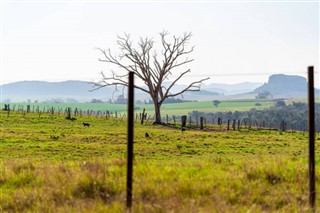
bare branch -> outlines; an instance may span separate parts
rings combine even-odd
[[[184,89],[179,92],[172,94],[167,95],[167,98],[172,97],[174,97],[182,94],[188,91],[194,91],[192,92],[199,91],[200,91],[201,82],[202,84],[204,80],[205,81],[211,78],[208,78],[210,77],[203,79],[202,79],[198,81],[196,81],[192,83]]]
[[[201,84],[204,81],[209,79],[209,77],[201,80],[190,83],[186,88],[177,93],[171,94],[170,95],[170,91],[173,87],[183,76],[189,72],[190,72],[190,69],[180,74],[170,85],[166,91],[164,95],[162,95],[161,100],[158,102],[161,103],[166,99],[170,97],[173,97],[181,94],[188,91],[199,91],[200,89],[200,85],[197,84]]]
[[[93,89],[90,90],[90,92],[95,91],[104,87],[113,86],[121,86],[128,87],[128,81],[127,83],[128,74],[120,76],[116,75],[115,76],[114,72],[112,77],[108,77],[102,72],[101,71],[102,78],[100,81],[96,82],[88,82],[93,85]],[[149,94],[149,91],[146,89],[137,85],[134,87],[140,90]]]

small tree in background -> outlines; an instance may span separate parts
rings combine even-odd
[[[221,102],[218,100],[214,100],[213,103],[214,106],[217,107],[218,107],[218,106]]]

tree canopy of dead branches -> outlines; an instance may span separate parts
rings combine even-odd
[[[166,32],[160,33],[161,43],[161,55],[156,51],[154,46],[155,42],[152,38],[140,38],[136,48],[133,44],[128,33],[123,36],[118,36],[117,42],[120,52],[118,55],[114,55],[109,48],[106,50],[98,48],[102,54],[102,58],[99,58],[99,61],[111,64],[120,69],[118,72],[112,71],[110,75],[107,75],[103,72],[101,72],[102,79],[96,82],[92,82],[94,86],[94,90],[109,86],[128,86],[128,73],[133,72],[138,78],[144,82],[145,86],[135,85],[135,88],[139,89],[149,94],[154,103],[155,111],[155,123],[161,123],[161,118],[160,109],[163,102],[168,98],[177,96],[189,91],[199,91],[201,83],[209,78],[201,79],[190,83],[182,89],[178,91],[172,92],[174,85],[191,71],[188,69],[181,70],[180,68],[195,60],[188,58],[188,55],[194,51],[194,47],[188,47],[189,42],[191,37],[191,33],[185,33],[180,37],[173,36],[169,42],[169,34]],[[169,82],[166,88],[164,85],[165,81]],[[176,73],[180,70],[180,73]],[[124,73],[120,71],[125,71]]]

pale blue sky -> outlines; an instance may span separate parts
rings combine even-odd
[[[195,45],[195,52],[190,56],[196,60],[177,72],[190,68],[192,72],[186,80],[195,79],[209,76],[211,80],[206,83],[216,82],[223,83],[235,83],[244,81],[265,82],[269,75],[278,73],[293,74],[305,76],[308,65],[314,65],[317,72],[319,68],[319,2],[242,2],[171,2],[127,1],[123,2],[83,1],[17,1],[1,0],[1,83],[25,80],[36,80],[61,81],[70,79],[91,81],[100,78],[99,71],[117,70],[117,68],[98,61],[100,54],[94,47],[110,48],[117,54],[116,39],[117,34],[130,33],[134,39],[144,36],[152,37],[158,42],[158,33],[165,29],[173,35],[181,35],[185,32],[192,31],[191,45]]]

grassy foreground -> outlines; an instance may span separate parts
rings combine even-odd
[[[231,131],[227,132],[217,127],[207,127],[206,131],[188,130],[183,133],[179,129],[157,126],[142,125],[135,123],[135,148],[133,199],[133,212],[310,212],[308,206],[307,143],[307,134],[299,133],[285,133],[251,130]],[[126,158],[126,122],[118,120],[83,116],[74,121],[66,120],[63,115],[29,114],[11,112],[9,118],[5,112],[0,113],[0,212],[125,212]],[[317,135],[316,148],[317,152],[316,171],[319,178],[319,136]],[[83,127],[82,122],[91,123],[90,127]],[[145,132],[149,132],[150,138],[145,138]],[[319,195],[317,196],[317,207],[320,203]]]

